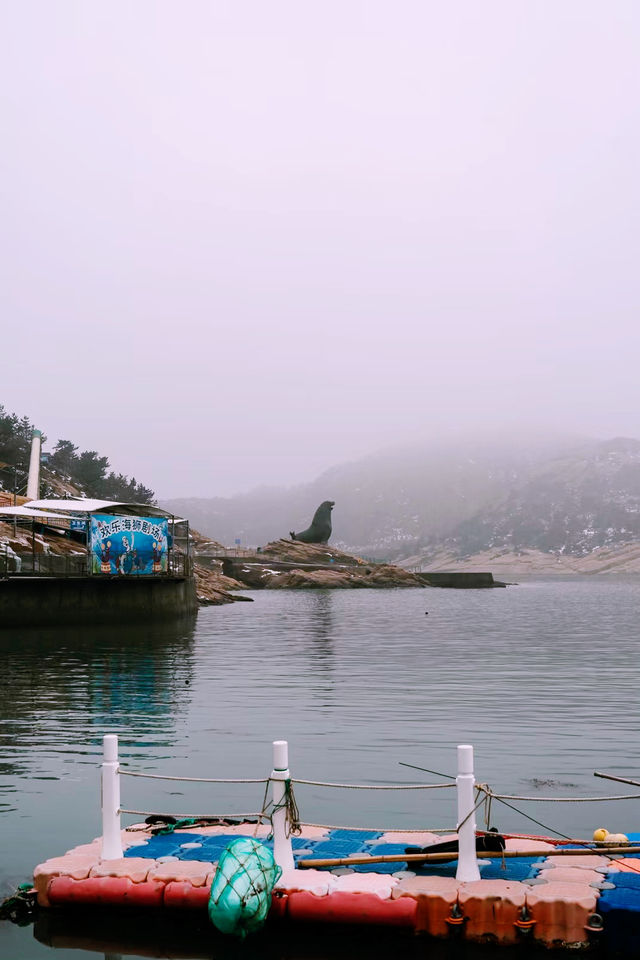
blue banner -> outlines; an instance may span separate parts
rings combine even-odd
[[[137,576],[159,575],[167,572],[168,528],[168,520],[164,518],[152,518],[98,514],[92,514],[91,519],[91,553],[93,574]]]

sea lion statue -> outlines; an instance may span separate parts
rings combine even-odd
[[[315,512],[312,522],[309,528],[299,533],[291,531],[290,535],[293,540],[300,541],[306,543],[327,543],[332,533],[331,514],[335,502],[326,500],[322,503]]]

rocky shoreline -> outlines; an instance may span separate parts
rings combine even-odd
[[[237,558],[229,557],[222,560],[222,572],[252,589],[348,589],[402,587],[424,587],[424,583],[414,573],[390,564],[374,564],[325,544],[308,544],[297,541],[282,539],[268,544],[252,557]]]

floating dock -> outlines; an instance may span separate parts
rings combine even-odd
[[[456,861],[409,870],[409,863],[376,864],[328,869],[298,869],[297,864],[307,857],[370,857],[404,852],[407,843],[436,843],[436,835],[395,832],[379,833],[350,830],[322,830],[302,827],[300,835],[292,838],[296,867],[284,871],[273,893],[270,923],[391,926],[439,938],[461,937],[470,941],[492,941],[507,945],[530,939],[548,947],[586,947],[604,943],[629,955],[640,950],[640,857],[620,855],[614,864],[596,850],[569,858],[558,855],[563,846],[548,841],[506,837],[506,851],[536,847],[538,856],[504,859],[499,856],[483,861],[480,881],[456,881]],[[40,907],[69,908],[142,909],[148,912],[181,910],[206,912],[217,861],[228,842],[238,836],[256,836],[270,846],[269,827],[243,823],[182,830],[155,836],[143,824],[122,832],[123,858],[101,860],[101,840],[77,847],[36,867],[34,881]],[[640,841],[640,834],[632,834],[629,840]]]
[[[459,747],[459,772],[455,784],[378,786],[371,789],[433,789],[451,786],[457,792],[459,827],[449,836],[425,830],[370,830],[291,823],[289,799],[294,781],[288,771],[286,742],[276,741],[272,776],[252,783],[270,783],[272,790],[271,813],[255,820],[210,822],[165,822],[157,815],[120,830],[120,775],[159,777],[119,769],[114,736],[106,737],[103,770],[103,836],[38,865],[33,876],[38,905],[45,910],[83,911],[98,908],[106,912],[137,911],[153,925],[155,915],[206,914],[217,863],[230,840],[240,837],[256,838],[270,848],[283,871],[273,890],[268,923],[269,927],[344,926],[369,932],[386,927],[407,934],[512,946],[525,941],[552,948],[604,950],[607,956],[640,954],[640,833],[628,834],[628,845],[603,847],[584,841],[568,842],[522,834],[504,834],[505,852],[476,852],[476,838],[487,833],[476,829],[477,791],[486,787],[474,784],[471,747]],[[429,847],[451,837],[458,841],[458,852],[435,854],[434,863],[425,859]],[[420,848],[421,854],[407,854],[407,846]],[[464,813],[469,796],[473,805]]]

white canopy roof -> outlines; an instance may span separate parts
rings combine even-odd
[[[86,498],[76,498],[72,499],[48,499],[29,501],[29,507],[35,510],[47,510],[62,511],[68,513],[86,513],[105,512],[112,513],[116,511],[121,514],[130,515],[162,517],[172,517],[170,513],[148,504],[128,503]]]
[[[11,506],[0,508],[0,516],[19,517],[25,517],[31,519],[45,520],[46,519],[56,519],[69,521],[69,515],[65,515],[42,510],[37,510],[24,506]]]
[[[53,509],[74,512],[80,512],[85,513],[98,511],[107,507],[111,507],[110,508],[121,505],[111,501],[83,498],[67,498],[63,499],[46,499],[29,501],[29,506],[34,509],[39,510]]]

